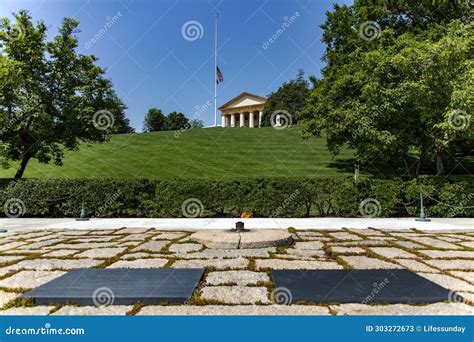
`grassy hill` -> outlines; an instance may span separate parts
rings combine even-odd
[[[67,151],[61,167],[50,164],[40,164],[35,160],[31,160],[23,177],[34,178],[151,178],[167,179],[179,177],[214,178],[256,177],[273,176],[344,176],[352,173],[351,151],[344,150],[337,158],[332,159],[326,148],[324,138],[314,138],[304,141],[299,138],[297,128],[278,130],[269,127],[260,129],[238,128],[223,128],[194,129],[182,132],[160,132],[116,135],[108,142],[100,144],[82,145],[79,151]],[[7,170],[0,169],[0,178],[13,177],[17,165]]]

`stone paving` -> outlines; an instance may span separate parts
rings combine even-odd
[[[249,249],[212,249],[189,238],[194,231],[169,231],[140,228],[122,228],[113,230],[62,230],[58,229],[10,231],[0,235],[0,315],[238,315],[474,315],[474,230],[450,230],[440,231],[361,229],[291,231],[294,241],[290,246]],[[130,306],[110,305],[106,307],[67,305],[36,306],[33,302],[18,299],[19,294],[58,277],[68,270],[86,267],[115,268],[181,268],[204,267],[206,271],[193,296],[185,305],[143,305],[139,303]],[[276,269],[352,269],[407,268],[452,291],[447,302],[425,305],[394,304],[390,305],[341,304],[331,303],[326,305],[307,303],[281,305],[276,303],[275,285],[271,282],[270,271]]]

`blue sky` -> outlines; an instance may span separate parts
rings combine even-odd
[[[127,115],[134,129],[141,130],[144,117],[149,107],[159,107],[166,114],[172,111],[181,111],[191,118],[200,118],[207,126],[214,123],[213,95],[214,91],[214,13],[219,10],[219,66],[226,80],[219,87],[218,106],[244,91],[264,96],[277,89],[283,82],[293,78],[301,67],[307,74],[319,75],[322,66],[321,57],[325,48],[321,41],[322,30],[318,27],[325,19],[325,12],[331,9],[334,3],[352,3],[348,0],[227,0],[223,1],[209,0],[0,0],[0,17],[9,17],[20,9],[28,9],[35,20],[42,20],[49,26],[49,36],[54,35],[63,18],[70,17],[80,20],[79,53],[92,54],[99,58],[99,64],[107,70],[107,77],[111,79],[117,93],[128,106]],[[183,32],[183,27],[191,26],[187,34]],[[192,27],[197,28],[198,36],[193,35]]]

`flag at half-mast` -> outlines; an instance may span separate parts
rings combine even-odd
[[[216,80],[217,84],[221,83],[225,80],[224,79],[223,75],[218,66],[216,66],[216,74],[217,78]]]

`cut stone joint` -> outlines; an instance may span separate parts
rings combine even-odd
[[[209,248],[224,249],[246,249],[261,248],[281,246],[285,246],[291,244],[292,240],[291,234],[285,231],[273,229],[263,229],[261,230],[251,230],[243,232],[226,230],[207,230],[199,231],[191,235],[190,238],[198,242],[203,244]]]

